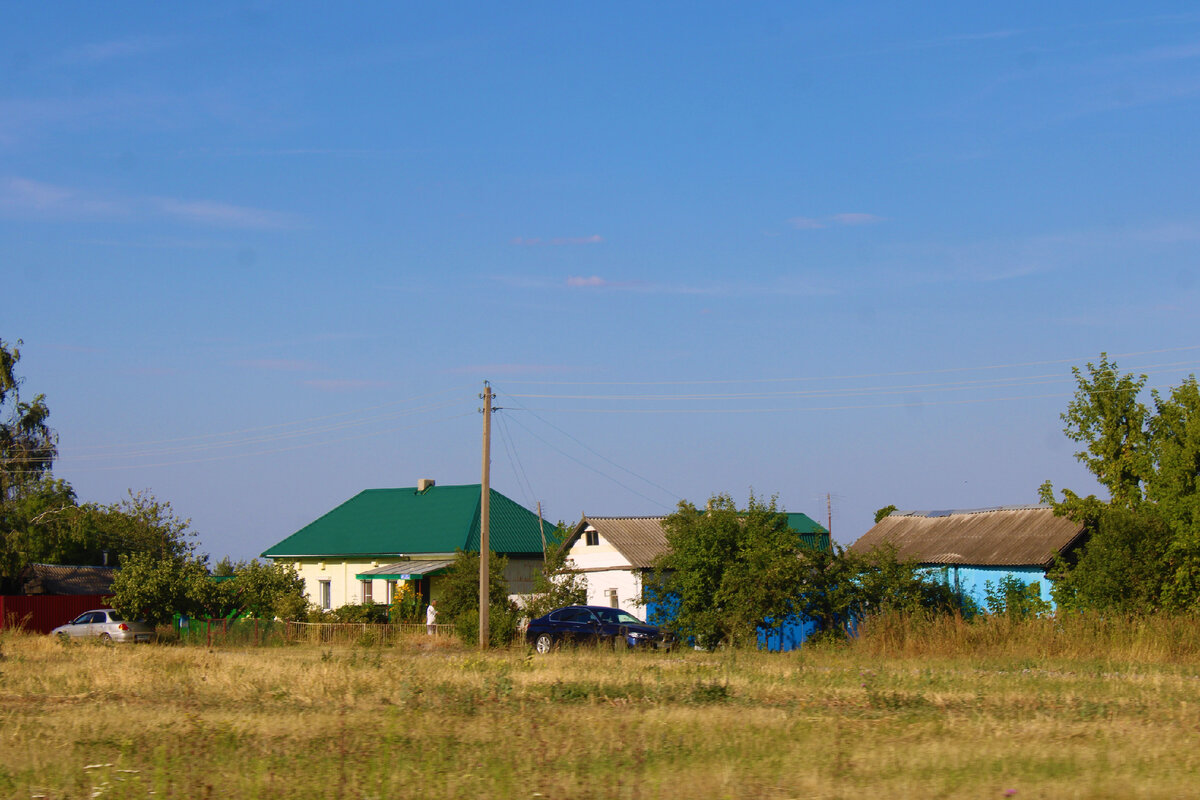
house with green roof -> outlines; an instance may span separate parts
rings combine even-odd
[[[276,562],[293,564],[305,582],[307,599],[324,609],[360,602],[390,603],[400,582],[411,582],[425,599],[438,599],[440,578],[453,562],[456,549],[479,551],[482,485],[439,486],[427,478],[414,487],[364,490],[261,554]],[[506,576],[513,594],[530,593],[535,569],[544,563],[543,524],[537,515],[493,489],[490,493],[489,549],[509,558]]]

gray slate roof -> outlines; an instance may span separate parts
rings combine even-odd
[[[651,568],[655,559],[669,548],[662,526],[663,516],[647,517],[594,517],[584,516],[576,526],[572,534],[564,544],[568,548],[589,524],[596,529],[601,536],[618,550],[630,563],[632,567],[643,569]]]
[[[26,594],[65,595],[104,595],[111,594],[111,587],[117,571],[115,567],[96,566],[54,565],[34,563],[30,565],[21,573],[22,591]]]
[[[895,546],[900,560],[914,560],[923,564],[993,566],[1036,566],[1048,568],[1056,555],[1082,541],[1084,526],[1065,517],[1055,516],[1051,507],[1046,505],[1029,505],[963,510],[929,511],[897,511],[877,523],[850,547],[853,552],[866,553],[885,543]]]

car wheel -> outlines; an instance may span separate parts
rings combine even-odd
[[[102,643],[109,644],[113,641],[111,635],[105,632],[101,634],[99,638]]]
[[[536,637],[534,648],[536,652],[540,654],[545,654],[550,652],[553,647],[553,639],[549,633],[542,633]]]

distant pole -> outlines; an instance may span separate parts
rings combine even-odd
[[[481,396],[484,401],[483,418],[482,463],[480,524],[479,623],[479,646],[482,651],[488,649],[489,633],[489,565],[490,545],[489,541],[490,525],[490,445],[492,405],[493,394],[487,381],[484,382],[484,392]]]
[[[831,499],[830,493],[827,492],[826,498],[827,500],[827,531],[831,537],[832,534],[832,522]]]

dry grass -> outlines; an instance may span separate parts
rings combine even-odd
[[[43,636],[0,636],[0,797],[156,797],[387,798],[416,795],[453,798],[998,797],[1176,797],[1193,795],[1200,766],[1200,655],[1158,637],[1195,639],[1196,633],[1166,628],[1134,635],[1111,631],[1108,653],[1088,643],[1069,649],[1036,627],[969,631],[879,622],[853,646],[782,654],[747,652],[657,654],[568,651],[535,658],[522,649],[480,655],[448,641],[414,637],[390,646],[215,648],[172,646],[64,646]]]

